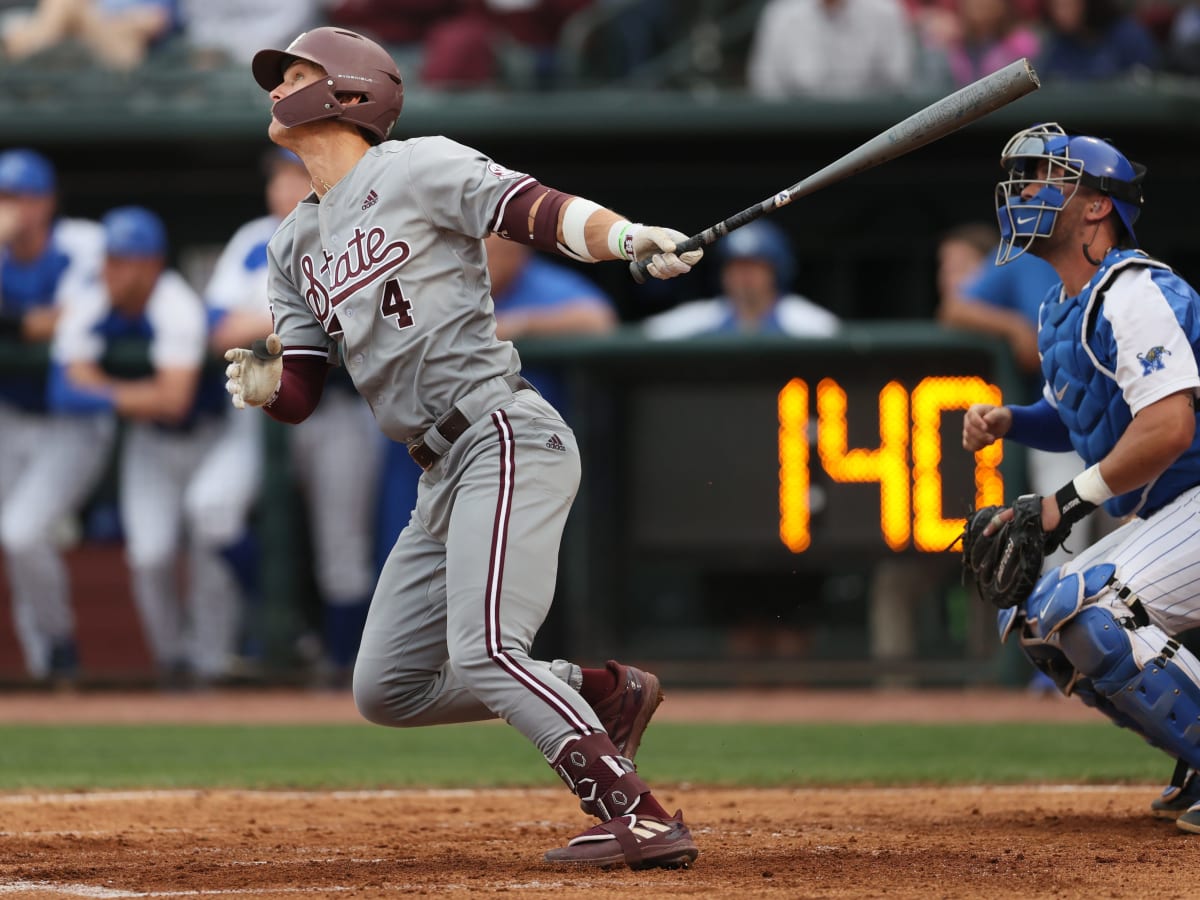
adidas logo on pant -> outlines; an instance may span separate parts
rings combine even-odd
[[[546,442],[546,447],[553,450],[564,451],[567,449],[565,445],[557,434],[553,434]]]

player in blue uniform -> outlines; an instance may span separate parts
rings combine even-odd
[[[151,653],[164,679],[189,678],[203,684],[226,678],[233,656],[239,615],[228,564],[206,528],[191,518],[187,495],[201,464],[221,434],[224,403],[220,379],[201,380],[208,340],[204,304],[179,273],[166,267],[167,236],[160,218],[142,207],[120,207],[103,217],[106,254],[102,279],[59,321],[52,353],[50,400],[62,411],[115,413],[127,422],[120,459],[120,505],[135,598]],[[141,374],[107,369],[108,350],[123,340],[148,343],[149,369]],[[189,550],[187,606],[184,610],[177,584],[178,552],[185,539]]]
[[[11,594],[15,628],[29,674],[36,679],[74,677],[78,664],[67,571],[57,541],[57,527],[82,505],[102,471],[113,434],[112,423],[104,416],[60,417],[47,412],[45,376],[41,373],[7,373],[0,375],[0,537]],[[49,341],[60,312],[78,296],[82,286],[98,277],[102,251],[102,232],[96,223],[57,217],[56,175],[50,162],[34,150],[14,149],[0,154],[0,339],[39,343]]]
[[[344,368],[337,367],[328,379],[321,403],[307,420],[287,432],[289,470],[307,503],[315,579],[320,597],[321,657],[314,673],[317,686],[348,687],[377,571],[373,558],[373,530],[384,445],[368,406],[356,392]],[[292,151],[274,147],[264,157],[267,214],[240,226],[222,252],[205,293],[211,327],[210,348],[219,355],[234,347],[246,346],[273,327],[267,289],[268,243],[283,219],[313,190],[303,163]],[[226,414],[226,432],[193,483],[198,502],[206,508],[205,520],[226,525],[225,540],[231,542],[244,523],[261,486],[262,417],[231,407]],[[415,488],[417,469],[404,453],[403,472]],[[328,459],[357,459],[354,467],[329,466]]]

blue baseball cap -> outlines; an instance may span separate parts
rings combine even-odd
[[[774,269],[777,283],[781,289],[787,289],[795,275],[796,261],[785,235],[779,228],[765,221],[757,220],[729,233],[717,246],[717,256],[722,263],[737,259],[756,259],[765,261]]]
[[[55,192],[56,180],[53,166],[45,157],[33,150],[21,148],[9,150],[0,154],[0,193],[23,195],[45,195]]]
[[[127,206],[114,209],[105,214],[101,222],[105,233],[105,248],[107,255],[118,257],[155,257],[165,255],[167,248],[166,230],[160,218],[150,210],[140,206]]]

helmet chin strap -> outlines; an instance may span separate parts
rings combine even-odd
[[[1097,267],[1102,264],[1103,255],[1107,255],[1107,251],[1103,254],[1101,259],[1094,259],[1089,252],[1090,247],[1095,240],[1101,223],[1098,221],[1095,226],[1092,238],[1089,241],[1082,244],[1082,252],[1086,260],[1092,265]]]

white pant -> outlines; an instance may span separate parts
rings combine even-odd
[[[167,431],[139,423],[128,426],[121,461],[121,513],[126,535],[126,551],[133,577],[134,594],[149,647],[156,663],[163,669],[184,664],[202,679],[224,674],[234,653],[240,609],[238,586],[228,563],[219,553],[225,544],[211,541],[215,531],[219,540],[221,528],[198,527],[188,501],[199,494],[192,484],[205,474],[205,461],[224,435],[226,424],[222,418],[202,422],[186,433]],[[188,615],[186,623],[177,584],[179,553],[186,531],[189,547],[187,606]]]
[[[376,572],[373,560],[375,514],[384,445],[370,409],[360,397],[345,390],[328,389],[311,417],[288,432],[291,467],[308,504],[317,585],[325,603],[335,605],[362,602],[373,593]]]
[[[11,592],[15,629],[30,675],[38,679],[48,674],[51,645],[73,638],[74,626],[67,571],[60,551],[61,527],[84,503],[106,466],[115,433],[115,421],[110,415],[64,416],[27,413],[0,403],[0,537]]]
[[[1080,553],[1063,567],[1063,574],[1081,572],[1094,565],[1107,562],[1116,565],[1116,578],[1135,592],[1140,599],[1151,621],[1172,636],[1200,625],[1200,486],[1185,492],[1147,520],[1133,519]]]

